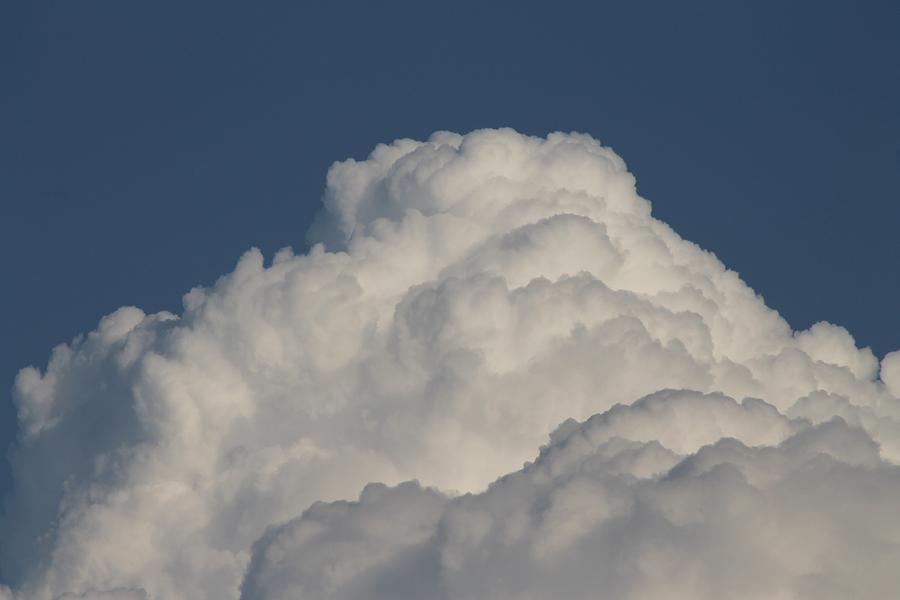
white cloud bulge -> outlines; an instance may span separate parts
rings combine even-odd
[[[451,498],[409,482],[394,488],[372,483],[355,503],[316,504],[301,517],[268,532],[257,546],[242,596],[245,600],[305,598],[385,599],[446,598],[622,598],[626,599],[717,598],[887,598],[896,593],[896,565],[900,557],[900,521],[896,516],[900,479],[897,467],[881,461],[877,446],[864,432],[836,419],[817,426],[791,421],[760,400],[737,403],[726,396],[664,391],[561,429],[532,465],[498,480],[484,493]],[[734,439],[746,432],[752,443]]]
[[[377,147],[367,160],[337,163],[329,171],[323,212],[309,234],[316,245],[305,255],[283,250],[269,261],[252,249],[215,285],[190,291],[181,316],[123,308],[102,319],[96,331],[55,349],[45,370],[23,369],[13,391],[23,433],[12,458],[17,482],[2,520],[2,567],[13,598],[547,598],[551,597],[670,598],[886,597],[900,582],[893,570],[900,544],[900,512],[893,510],[900,480],[900,352],[880,362],[840,327],[823,322],[797,333],[733,272],[654,218],[620,157],[587,135],[554,133],[542,140],[507,130],[481,130],[463,136],[441,131],[425,142],[403,140]]]

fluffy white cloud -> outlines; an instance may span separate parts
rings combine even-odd
[[[900,397],[900,350],[887,354],[882,361],[881,366],[881,378],[887,387],[888,391],[895,397]]]
[[[13,458],[17,488],[7,504],[1,535],[3,572],[21,596],[40,600],[100,590],[143,589],[151,599],[237,598],[254,542],[272,525],[293,519],[314,502],[354,498],[368,481],[393,485],[410,478],[446,491],[479,492],[499,475],[518,469],[561,421],[588,417],[668,387],[765,399],[736,405],[715,395],[676,410],[644,400],[645,416],[613,410],[602,419],[620,418],[635,446],[619,458],[653,471],[722,438],[736,438],[754,453],[800,433],[800,423],[828,424],[837,415],[874,442],[877,464],[900,461],[899,359],[890,354],[881,365],[868,349],[858,349],[846,329],[822,322],[798,334],[721,262],[652,217],[622,159],[587,136],[567,133],[532,139],[509,130],[484,130],[464,136],[438,132],[427,142],[404,140],[377,147],[368,160],[339,162],[329,171],[324,210],[310,234],[316,243],[306,255],[283,249],[268,264],[257,250],[250,251],[215,285],[186,294],[183,314],[148,314],[126,307],[104,318],[95,332],[55,349],[45,370],[23,369],[13,390],[23,432]],[[411,493],[408,523],[399,515],[370,516],[346,505],[316,510],[357,514],[366,522],[390,522],[392,538],[373,542],[355,535],[350,553],[370,542],[389,544],[398,551],[432,528],[427,515],[443,515],[445,498],[407,486],[369,494],[390,499]],[[289,588],[265,579],[278,569],[259,562],[252,578],[256,597]],[[285,565],[310,548],[293,542],[285,545]],[[334,549],[335,560],[364,563],[372,557],[347,558]],[[327,589],[328,583],[315,578],[308,589]],[[575,512],[593,510],[572,500]],[[328,529],[344,527],[329,516]]]
[[[570,423],[558,430],[535,462],[496,481],[483,493],[452,498],[410,482],[391,489],[376,483],[365,488],[358,501],[315,505],[300,517],[268,532],[257,546],[243,590],[243,600],[285,600],[297,598],[384,599],[564,598],[681,599],[752,598],[895,598],[900,537],[896,498],[900,492],[900,471],[880,458],[877,445],[863,432],[837,419],[818,425],[790,420],[760,400],[738,403],[722,395],[705,396],[692,392],[659,392],[629,406],[618,406],[581,424]],[[754,441],[751,446],[733,436]]]

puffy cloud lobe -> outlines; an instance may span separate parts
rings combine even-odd
[[[900,469],[881,460],[877,445],[862,431],[837,418],[820,425],[789,419],[763,401],[736,402],[726,396],[683,392],[656,393],[630,406],[618,406],[583,423],[566,423],[533,463],[496,481],[484,492],[451,498],[412,482],[392,488],[372,483],[354,503],[316,504],[302,516],[268,532],[257,545],[243,589],[243,600],[310,598],[361,599],[564,598],[891,598],[897,591],[896,561],[900,558],[900,522],[896,515],[896,495],[900,490]],[[758,444],[751,446],[731,436],[744,435]],[[708,427],[699,431],[689,425],[700,422]]]
[[[104,318],[96,331],[55,349],[45,370],[23,369],[13,390],[23,433],[13,458],[17,490],[7,503],[1,536],[3,574],[23,597],[41,599],[100,590],[143,589],[151,598],[236,598],[255,543],[270,525],[291,520],[315,502],[351,499],[371,480],[393,485],[412,478],[443,490],[478,492],[500,475],[518,469],[561,421],[581,420],[665,388],[717,391],[734,398],[761,397],[730,412],[678,412],[679,425],[664,439],[641,438],[643,420],[614,410],[602,419],[626,419],[633,442],[650,445],[617,458],[653,472],[697,446],[730,436],[753,448],[793,435],[797,419],[825,426],[836,415],[878,442],[880,461],[900,461],[897,359],[891,354],[880,365],[868,349],[857,349],[847,330],[824,322],[797,334],[733,272],[651,216],[621,158],[586,135],[556,133],[542,140],[499,129],[461,135],[443,132],[424,142],[405,140],[377,147],[367,160],[338,162],[329,172],[324,211],[309,234],[316,243],[305,255],[283,249],[267,264],[259,251],[250,251],[216,285],[187,293],[181,316],[124,308]],[[648,423],[668,404],[641,403]]]
[[[889,391],[894,397],[900,397],[900,350],[887,354],[882,361],[881,366],[881,378]]]

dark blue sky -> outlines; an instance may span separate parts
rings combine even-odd
[[[269,254],[286,244],[301,248],[332,160],[363,156],[378,142],[426,135],[435,130],[506,126],[541,135],[555,129],[587,131],[619,151],[638,178],[639,192],[653,202],[655,214],[734,268],[798,329],[823,319],[846,326],[860,343],[882,354],[900,346],[900,109],[900,2],[878,2],[452,2],[110,2],[0,2],[0,236],[3,284],[0,296],[0,378],[6,391],[20,366],[45,363],[51,347],[93,327],[100,316],[124,304],[178,311],[182,293],[227,271],[246,248],[256,245]],[[15,434],[14,414],[5,391],[0,406],[0,446],[5,447]],[[9,487],[6,465],[0,471],[0,491]]]

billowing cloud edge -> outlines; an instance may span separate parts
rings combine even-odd
[[[463,136],[441,131],[425,142],[405,140],[378,146],[366,160],[336,163],[329,171],[322,215],[310,234],[316,243],[306,255],[283,249],[268,262],[254,249],[214,285],[187,293],[182,314],[153,314],[128,306],[104,318],[96,330],[54,350],[46,369],[24,368],[13,391],[22,431],[13,459],[17,490],[6,503],[0,564],[19,597],[40,599],[107,593],[142,593],[154,598],[237,597],[256,541],[274,524],[290,521],[314,502],[353,498],[368,481],[392,486],[414,478],[427,488],[477,493],[502,473],[514,472],[559,422],[578,421],[667,388],[762,399],[786,420],[824,427],[836,418],[871,440],[881,463],[898,462],[900,354],[892,353],[879,362],[868,349],[858,349],[847,330],[824,322],[797,333],[716,257],[680,237],[650,213],[622,159],[587,135],[557,133],[538,139],[507,130],[482,130]],[[751,426],[729,435],[749,448],[776,443]],[[682,411],[689,431],[721,427],[708,414]],[[693,451],[681,441],[654,442],[680,456]],[[276,589],[253,574],[253,589]]]
[[[896,517],[896,498],[900,488],[899,467],[881,459],[876,442],[838,416],[821,424],[786,416],[764,401],[749,399],[739,403],[723,395],[667,389],[577,423],[571,421],[558,428],[534,462],[493,482],[484,492],[452,497],[410,481],[393,487],[370,483],[355,502],[317,503],[297,519],[271,529],[257,542],[243,587],[243,600],[295,598],[668,598],[888,598],[895,593],[900,523]]]

